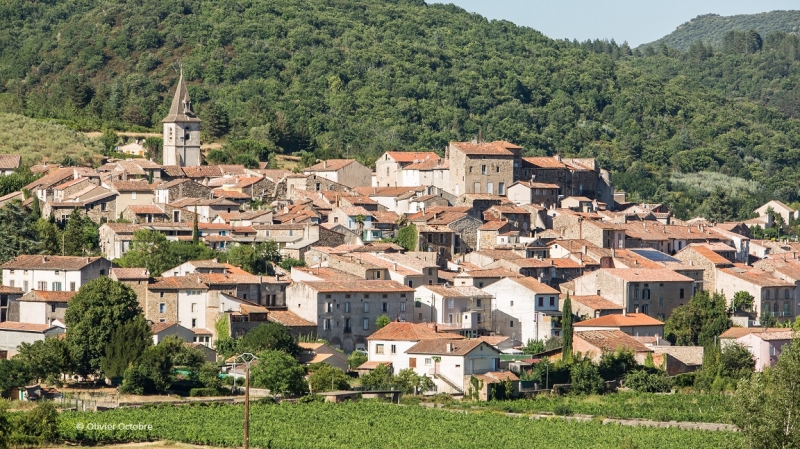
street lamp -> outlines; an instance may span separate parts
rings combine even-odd
[[[249,380],[250,370],[250,366],[253,361],[259,359],[251,353],[244,353],[237,356],[234,360],[240,360],[246,365],[245,382],[245,394],[244,417],[244,449],[249,449],[249,392],[250,384]]]

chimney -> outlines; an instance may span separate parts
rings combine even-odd
[[[446,346],[446,351],[447,353],[451,353],[453,350],[453,344],[451,343],[447,343]]]
[[[638,315],[639,311],[639,307],[636,307],[635,309],[635,313],[637,313]]]
[[[323,168],[326,169],[327,169],[327,160],[324,160],[323,163]]]
[[[588,253],[588,247],[587,245],[583,245],[582,248],[582,253],[585,255],[589,254]]]
[[[615,258],[615,249],[613,245],[612,244],[611,251],[612,258]]]
[[[623,316],[627,316],[627,308],[623,306]]]

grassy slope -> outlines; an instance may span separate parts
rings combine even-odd
[[[60,162],[65,156],[69,156],[76,160],[83,161],[92,159],[101,149],[97,142],[93,141],[82,134],[66,127],[49,121],[41,121],[14,114],[0,113],[0,154],[18,154],[23,156],[23,163],[34,164],[45,161]]]

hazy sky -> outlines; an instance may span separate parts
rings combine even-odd
[[[469,11],[478,13],[490,19],[503,19],[539,30],[549,37],[557,39],[565,38],[582,40],[591,39],[614,39],[620,44],[627,40],[632,47],[655,40],[675,30],[677,26],[699,15],[711,13],[722,15],[748,14],[778,10],[800,9],[800,0],[670,0],[666,1],[650,0],[437,0],[426,0],[430,3],[453,3]]]

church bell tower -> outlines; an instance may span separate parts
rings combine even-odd
[[[200,137],[200,125],[201,121],[194,113],[181,70],[180,77],[168,116],[163,119],[163,165],[194,166],[201,166]]]

